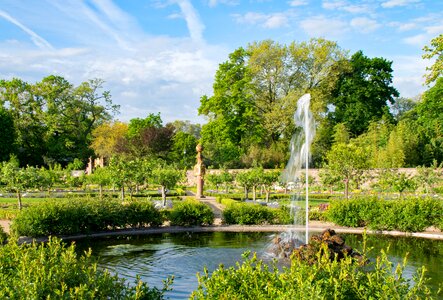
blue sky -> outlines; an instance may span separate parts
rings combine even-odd
[[[306,41],[313,37],[321,37],[335,41],[351,54],[359,50],[369,57],[383,57],[393,61],[394,75],[394,85],[404,97],[414,97],[425,90],[423,76],[426,67],[431,62],[422,60],[422,49],[430,40],[443,32],[443,0],[294,0],[290,1],[254,0],[114,0],[0,0],[0,79],[18,77],[30,82],[35,82],[50,74],[57,74],[76,84],[91,78],[101,78],[106,81],[105,88],[111,91],[114,103],[121,105],[121,113],[117,118],[124,121],[152,113],[161,112],[162,119],[166,122],[178,119],[194,122],[205,122],[203,118],[196,115],[200,97],[205,94],[211,95],[213,79],[219,64],[227,59],[229,53],[241,46],[245,47],[251,42],[269,39],[285,44],[295,41]]]

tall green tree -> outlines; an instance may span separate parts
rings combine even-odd
[[[329,117],[333,124],[344,123],[353,137],[360,135],[368,129],[370,122],[380,120],[383,116],[392,119],[389,109],[388,103],[394,103],[394,98],[399,96],[398,92],[392,85],[392,63],[383,58],[369,58],[364,55],[362,51],[358,51],[351,57],[350,62],[351,68],[340,75],[333,93],[332,103],[334,106],[334,110],[329,112]]]
[[[92,152],[89,146],[92,139],[92,130],[103,122],[109,120],[119,107],[112,104],[111,97],[108,91],[101,92],[103,81],[99,79],[90,80],[82,83],[76,87],[62,77],[51,75],[34,84],[29,84],[19,79],[5,80],[0,80],[0,104],[8,109],[14,121],[16,137],[16,144],[19,150],[18,155],[21,163],[33,165],[51,164],[57,162],[65,165],[77,157],[85,162]]]
[[[443,71],[443,34],[441,34],[435,38],[431,40],[430,45],[423,48],[424,52],[423,57],[425,59],[431,59],[435,58],[435,61],[431,67],[426,68],[431,72],[425,76],[426,80],[426,84],[430,84],[438,80],[437,79],[442,77]]]
[[[418,117],[417,122],[421,129],[423,140],[427,142],[424,150],[426,155],[423,162],[424,164],[428,165],[432,164],[433,160],[437,160],[437,164],[443,162],[443,77],[437,80],[434,86],[424,93],[422,100],[417,106],[416,110]]]
[[[5,161],[10,157],[10,155],[16,153],[15,144],[15,137],[14,122],[12,117],[7,110],[0,106],[0,162]]]

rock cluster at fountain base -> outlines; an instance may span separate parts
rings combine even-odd
[[[297,240],[284,238],[279,235],[273,240],[273,244],[270,251],[274,256],[283,259],[287,259],[293,256],[298,259],[305,261],[311,264],[318,259],[318,251],[328,251],[328,257],[332,260],[336,257],[338,261],[342,259],[346,256],[355,258],[359,261],[361,261],[361,255],[346,244],[344,238],[336,234],[334,230],[330,229],[327,229],[320,234],[312,236],[309,241],[309,244],[301,244],[301,242]]]

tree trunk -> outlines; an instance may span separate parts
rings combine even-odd
[[[165,186],[161,186],[161,191],[163,203],[163,207],[166,207],[166,188]]]
[[[267,204],[269,202],[269,198],[270,192],[269,190],[265,189],[266,200]]]
[[[125,198],[125,190],[123,185],[121,188],[121,200],[123,201]]]
[[[253,201],[256,201],[256,186],[253,186]]]
[[[245,200],[249,199],[248,198],[248,188],[246,185],[244,188]]]
[[[21,195],[20,191],[17,190],[17,192],[18,206],[19,210],[22,210],[22,204]]]

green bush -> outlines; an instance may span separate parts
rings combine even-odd
[[[2,226],[0,226],[0,244],[2,244],[5,240],[6,242],[6,240],[8,236],[6,232],[4,230]]]
[[[13,221],[11,225],[11,230],[18,235],[35,237],[39,236],[58,235],[63,235],[95,232],[121,228],[132,227],[157,226],[163,223],[162,215],[150,202],[134,201],[122,204],[119,200],[113,199],[106,199],[102,200],[96,199],[72,199],[63,201],[50,201],[30,207],[22,211]]]
[[[290,223],[290,219],[288,210],[271,208],[251,203],[232,203],[225,208],[223,212],[223,219],[225,224],[255,225],[266,224],[285,224]]]
[[[124,280],[112,275],[107,271],[99,271],[96,264],[92,261],[90,252],[81,256],[77,255],[73,245],[66,247],[57,239],[50,239],[47,244],[25,244],[19,245],[14,241],[0,247],[0,298],[5,299],[164,299],[163,295],[167,288],[167,283],[162,290],[150,288],[140,280],[136,280],[135,286],[129,286]]]
[[[326,214],[328,219],[339,225],[353,227],[366,226],[372,229],[381,230],[398,230],[408,232],[417,232],[422,231],[431,226],[441,227],[442,221],[443,202],[439,200],[428,198],[412,198],[401,200],[379,200],[375,198],[356,198],[358,199],[332,201]]]
[[[210,207],[194,199],[188,199],[182,202],[176,203],[170,213],[169,217],[172,225],[184,226],[201,225],[211,225],[214,220],[214,216],[212,211]]]
[[[238,263],[235,267],[225,268],[221,266],[210,274],[206,268],[203,275],[198,274],[199,287],[191,294],[191,299],[253,299],[257,300],[272,299],[432,299],[431,290],[426,286],[427,281],[424,276],[424,268],[418,270],[414,278],[414,285],[402,276],[404,266],[400,265],[394,269],[392,263],[388,261],[386,254],[382,251],[376,262],[369,266],[362,266],[350,257],[340,260],[329,261],[329,253],[325,250],[322,255],[319,251],[317,261],[311,264],[292,258],[290,267],[280,267],[275,260],[272,264],[257,259],[256,254],[251,258],[247,258],[242,264]]]

